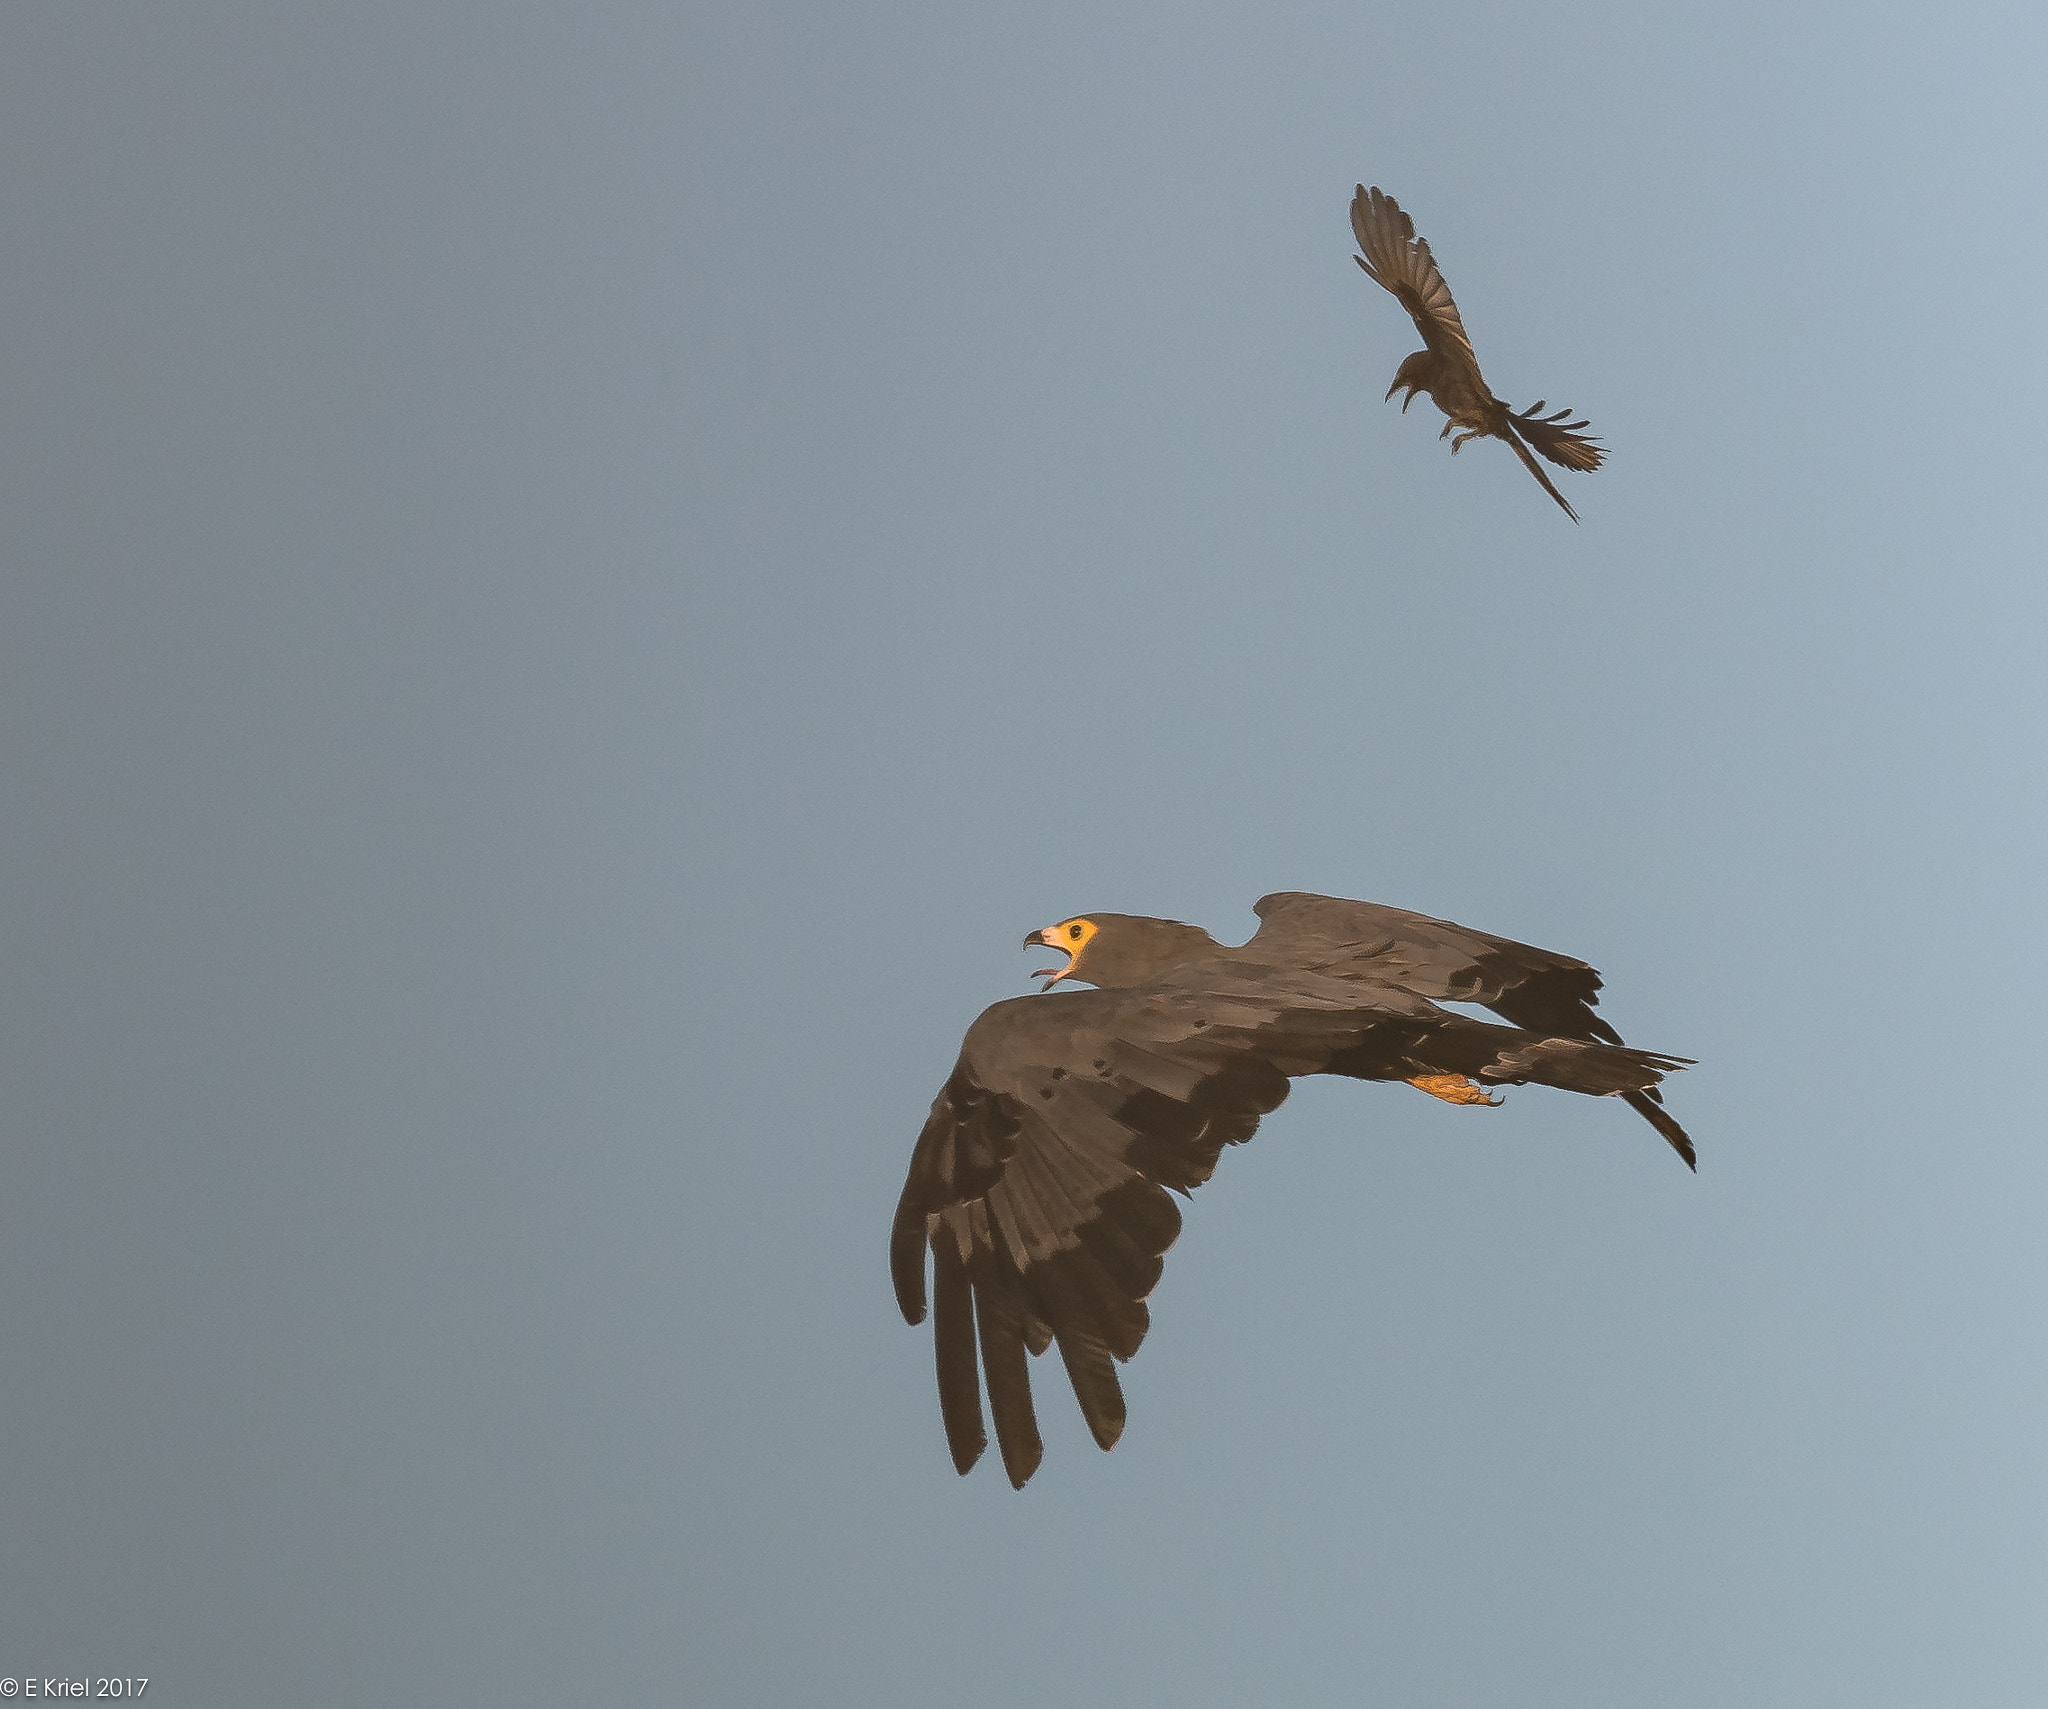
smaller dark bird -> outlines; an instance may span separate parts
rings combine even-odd
[[[1531,473],[1573,521],[1580,519],[1531,455],[1531,448],[1559,466],[1588,473],[1601,466],[1606,452],[1584,432],[1586,420],[1568,421],[1569,408],[1544,416],[1544,400],[1517,414],[1494,395],[1483,377],[1451,293],[1435,263],[1427,241],[1416,237],[1412,219],[1382,190],[1359,185],[1351,207],[1351,223],[1362,254],[1354,258],[1366,273],[1398,298],[1413,319],[1427,346],[1403,360],[1385,397],[1404,391],[1403,413],[1418,390],[1427,393],[1448,418],[1440,438],[1461,429],[1451,448],[1456,452],[1472,437],[1491,436],[1507,441]]]

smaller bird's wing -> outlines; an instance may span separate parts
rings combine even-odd
[[[1483,390],[1476,357],[1451,293],[1431,254],[1427,241],[1416,237],[1412,218],[1378,188],[1359,185],[1351,209],[1351,223],[1362,254],[1355,258],[1366,273],[1397,297],[1412,316],[1429,350],[1470,370],[1468,378]]]
[[[932,1254],[932,1302],[941,1409],[955,1466],[964,1474],[986,1448],[980,1377],[984,1373],[1005,1471],[1020,1488],[1042,1456],[1025,1357],[1056,1342],[1087,1423],[1104,1449],[1119,1439],[1126,1413],[1114,1363],[1134,1355],[1150,1326],[1146,1304],[1181,1222],[1169,1188],[1185,1192],[1209,1179],[1224,1145],[1242,1142],[1287,1094],[1288,1076],[1317,1071],[1358,1037],[1361,1004],[1140,988],[1041,995],[995,1004],[977,1020],[918,1140],[892,1229],[890,1268],[905,1320],[920,1323],[926,1312],[926,1249]]]

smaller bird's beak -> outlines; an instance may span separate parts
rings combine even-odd
[[[1040,929],[1025,936],[1022,947],[1042,946],[1046,944],[1044,930]]]

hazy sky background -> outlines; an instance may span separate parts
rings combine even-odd
[[[2043,902],[2046,24],[2038,6],[1116,5],[13,4],[0,11],[5,1187],[0,1193],[0,1675],[146,1675],[163,1704],[1246,1705],[2039,1705],[2048,1601],[2048,1156],[2037,1089]],[[1308,1082],[1195,1200],[1159,1291],[1116,1454],[1092,1448],[1055,1361],[1035,1367],[1048,1459],[1026,1493],[947,1462],[924,1331],[895,1314],[885,1234],[915,1133],[973,1015],[1025,987],[1024,931],[1092,907],[1166,914],[1242,939],[1255,897],[1285,887],[1380,899],[1588,957],[1631,1041],[1701,1059],[1671,1093],[1702,1154],[1695,1179],[1626,1107],[1527,1088],[1485,1113],[1388,1087]],[[1575,529],[1497,444],[1446,454],[1433,412],[1380,402],[1413,328],[1352,263],[1345,203],[1360,178],[1397,194],[1437,251],[1494,387],[1589,414],[1613,458],[1565,488]]]

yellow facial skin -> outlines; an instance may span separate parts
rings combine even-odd
[[[1069,958],[1064,969],[1041,969],[1031,976],[1048,978],[1047,989],[1065,979],[1073,977],[1087,946],[1099,929],[1095,923],[1085,918],[1073,918],[1043,929],[1026,940],[1027,945],[1037,943],[1066,952]]]

